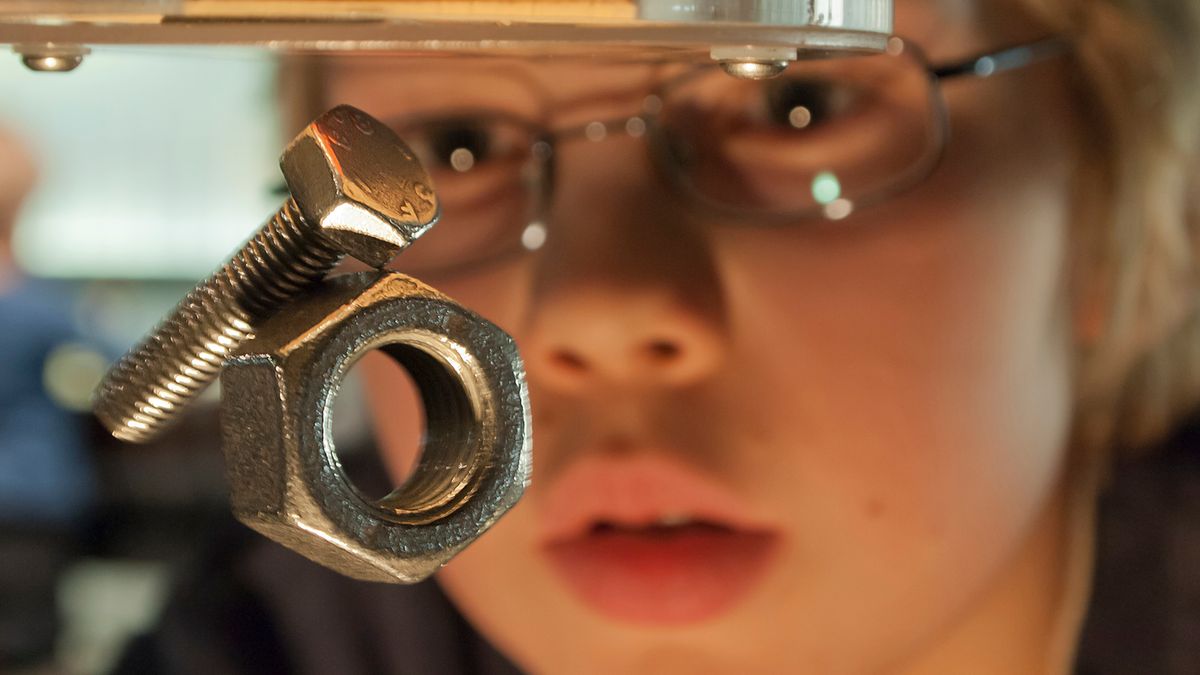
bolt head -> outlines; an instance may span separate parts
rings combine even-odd
[[[82,64],[83,59],[82,55],[24,55],[21,62],[30,70],[38,72],[70,72]]]
[[[390,128],[358,109],[348,106],[338,106],[316,119],[287,146],[281,159],[281,167],[290,191],[303,217],[338,249],[374,267],[382,267],[436,222],[441,210],[430,179],[412,151]]]
[[[738,79],[751,80],[761,80],[774,78],[782,74],[786,69],[790,62],[786,60],[769,61],[763,60],[747,60],[723,60],[719,64],[726,73]]]
[[[19,55],[23,64],[29,69],[38,72],[68,72],[77,68],[83,61],[84,57],[90,53],[90,49],[81,45],[71,44],[42,43],[38,44],[17,44],[12,47],[13,51]]]

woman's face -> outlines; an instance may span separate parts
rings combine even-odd
[[[944,85],[953,133],[940,166],[919,187],[831,226],[735,227],[678,205],[648,160],[643,140],[625,135],[564,143],[557,149],[554,195],[547,214],[548,236],[540,250],[453,275],[424,279],[513,334],[525,359],[534,413],[534,474],[526,497],[490,531],[441,571],[438,580],[471,621],[522,668],[541,673],[686,672],[873,672],[915,660],[980,610],[1030,556],[1056,492],[1072,410],[1072,314],[1065,269],[1072,122],[1061,63],[1051,62],[988,79],[955,80]],[[383,119],[412,112],[497,103],[522,116],[549,113],[554,126],[622,115],[654,85],[654,67],[540,60],[435,60],[418,67],[349,58],[332,69],[330,102],[354,104]],[[900,2],[896,29],[941,62],[1039,35],[1019,22],[985,30],[970,3]],[[398,476],[410,464],[421,424],[410,391],[393,368],[368,367],[371,400],[386,461]]]

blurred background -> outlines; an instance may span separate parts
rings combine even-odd
[[[263,52],[231,48],[97,48],[74,73],[31,73],[14,54],[0,62],[0,170],[5,239],[0,261],[0,453],[0,673],[100,673],[110,668],[127,639],[152,623],[171,583],[206,538],[203,533],[229,520],[218,434],[216,386],[165,438],[148,447],[114,442],[87,413],[91,392],[108,364],[131,346],[198,280],[212,271],[278,207],[284,197],[276,159],[287,139],[278,113],[275,60]],[[367,432],[353,381],[337,404],[338,447],[358,446]]]

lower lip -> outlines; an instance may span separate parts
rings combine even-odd
[[[703,526],[684,526],[667,531],[645,530],[618,530],[594,531],[577,538],[548,544],[545,550],[554,568],[581,600],[599,613],[621,621],[663,625],[693,623],[717,617],[733,607],[750,592],[765,572],[774,551],[777,537],[771,533],[730,530]]]

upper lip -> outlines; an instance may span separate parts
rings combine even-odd
[[[718,482],[678,461],[660,454],[638,454],[615,457],[589,456],[576,461],[551,483],[540,501],[541,540],[548,544],[579,538],[587,534],[596,524],[607,523],[630,527],[648,526],[665,521],[684,519],[718,525],[734,530],[765,531],[774,529],[735,493]]]

